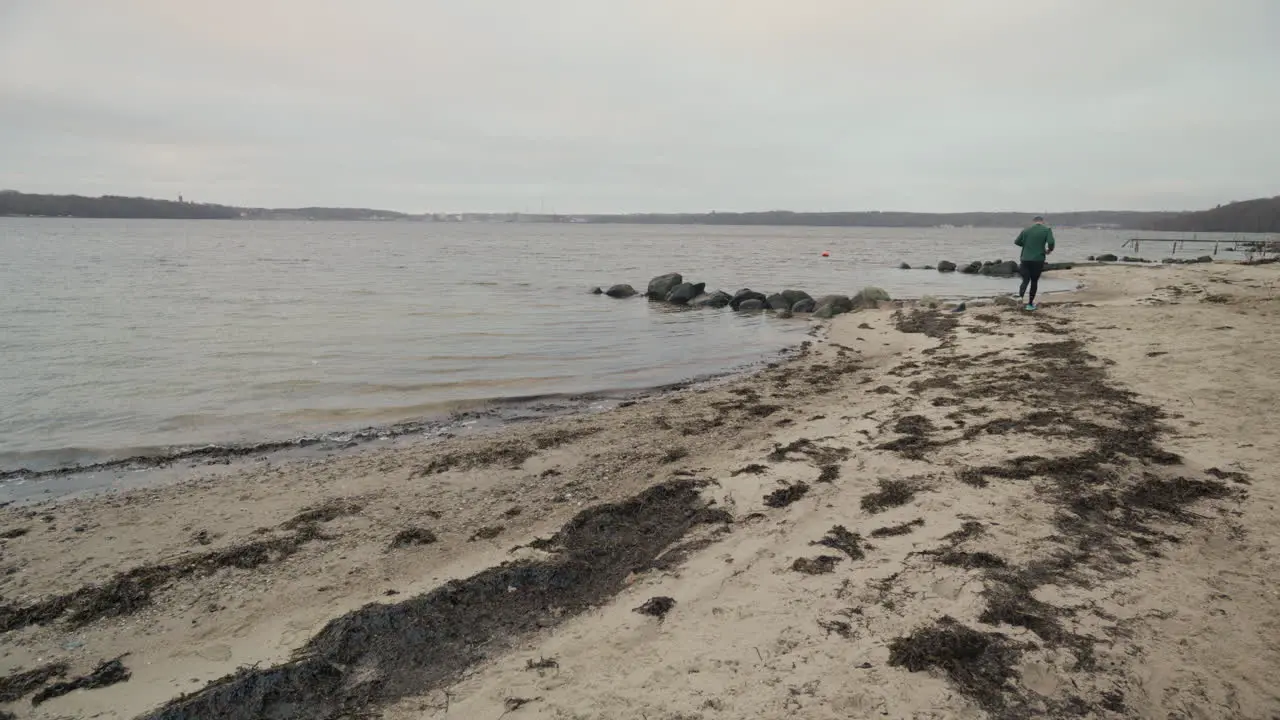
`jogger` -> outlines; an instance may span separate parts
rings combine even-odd
[[[1026,296],[1029,288],[1028,306],[1034,306],[1038,288],[1038,282],[1046,261],[1022,260],[1020,266],[1021,284],[1018,293],[1019,298]]]
[[[1036,216],[1034,220],[1034,224],[1022,231],[1015,240],[1015,245],[1022,248],[1020,259],[1020,274],[1022,279],[1018,295],[1020,299],[1030,290],[1029,300],[1024,309],[1029,310],[1036,310],[1035,299],[1038,288],[1038,280],[1043,270],[1048,254],[1054,252],[1055,242],[1052,230],[1044,224],[1043,217]]]

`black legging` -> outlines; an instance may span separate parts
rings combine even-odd
[[[1029,287],[1030,292],[1028,302],[1034,304],[1038,288],[1038,281],[1045,265],[1045,261],[1029,261],[1023,260],[1020,265],[1021,285],[1018,293],[1020,297],[1027,293]]]

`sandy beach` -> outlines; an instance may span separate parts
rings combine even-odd
[[[155,488],[0,511],[0,709],[18,718],[512,718],[689,720],[723,718],[1280,718],[1280,526],[1280,372],[1280,266],[1206,265],[1080,268],[1060,274],[1084,283],[1079,292],[1048,297],[1037,314],[996,303],[956,313],[903,306],[836,317],[793,359],[713,387],[675,392],[596,415],[558,418],[440,443],[370,449],[328,458],[269,463]],[[88,688],[57,686],[86,676]]]

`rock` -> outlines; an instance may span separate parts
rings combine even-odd
[[[1018,274],[1018,263],[1014,261],[1000,261],[1002,262],[993,263],[991,267],[990,275],[1000,277],[1010,277]]]
[[[1062,263],[1046,263],[1043,269],[1044,271],[1063,270],[1068,270],[1074,267],[1073,263],[1064,262]]]
[[[978,274],[984,265],[980,261],[974,261],[964,267],[960,272],[967,274]]]
[[[817,308],[816,301],[811,298],[798,300],[791,308],[791,312],[796,313],[811,313]]]
[[[781,293],[768,296],[765,302],[769,309],[777,311],[790,310],[791,305]]]
[[[1120,260],[1121,262],[1134,263],[1141,263],[1146,261],[1139,257],[1123,256]]]
[[[872,286],[866,286],[858,294],[858,296],[870,301],[879,302],[887,302],[891,300],[891,296],[884,289]]]
[[[880,288],[868,286],[855,295],[851,298],[852,308],[857,310],[864,309],[873,309],[877,307],[880,302],[887,302],[891,299],[888,293]]]
[[[899,269],[904,270],[908,270],[912,269],[910,265],[907,262],[903,262],[899,264]]]
[[[1102,262],[1114,262],[1118,260],[1118,258],[1116,255],[1107,253],[1097,256],[1097,261]]]
[[[604,294],[604,289],[603,291],[599,286],[593,288],[590,292],[592,294],[597,295]]]
[[[964,312],[967,308],[965,303],[961,302],[952,309],[952,312],[957,313]]]
[[[926,270],[932,270],[936,269],[934,266],[930,265],[926,265],[921,267],[921,269]]]
[[[619,284],[610,287],[604,294],[612,298],[626,298],[634,296],[638,293],[633,287],[628,284]]]
[[[716,291],[716,292],[700,296],[691,301],[690,305],[697,307],[703,307],[722,308],[728,306],[732,300],[732,296],[723,291]]]
[[[1214,262],[1213,256],[1206,255],[1205,256],[1201,256],[1196,259],[1196,262],[1201,263],[1210,263]]]
[[[1161,261],[1162,264],[1175,264],[1179,261],[1173,258],[1163,258]]]
[[[646,295],[651,300],[664,300],[672,290],[683,282],[682,276],[678,273],[671,273],[653,278],[648,285]]]
[[[1091,255],[1087,257],[1088,262],[1089,261],[1096,261],[1096,256],[1092,255]]]
[[[730,307],[735,310],[739,309],[741,303],[748,300],[760,300],[762,308],[768,297],[762,293],[757,292],[744,288],[736,292],[733,296],[730,303]]]
[[[851,298],[841,295],[827,295],[817,300],[815,309],[813,313],[814,317],[825,319],[833,317],[837,315],[849,312],[854,309],[854,304]]]
[[[788,309],[784,309],[777,312],[776,317],[782,319],[789,319],[793,317],[793,313]]]
[[[786,299],[790,305],[794,306],[796,303],[806,299],[812,299],[810,295],[806,292],[801,290],[788,289],[781,292],[782,297]]]
[[[956,264],[952,262],[943,260],[945,261],[940,261],[936,269],[940,272],[954,272],[957,268]]]
[[[666,302],[679,305],[685,305],[701,294],[705,288],[705,283],[681,283],[672,289],[664,298]]]
[[[765,309],[765,301],[757,298],[748,298],[739,302],[736,308],[739,311],[757,311]]]
[[[848,296],[840,295],[827,295],[820,298],[816,301],[816,310],[820,310],[825,306],[831,306],[837,308],[837,314],[849,312],[854,309],[853,302]]]

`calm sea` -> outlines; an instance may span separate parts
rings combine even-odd
[[[590,287],[626,281],[642,291],[652,275],[675,270],[712,288],[803,289],[814,295],[851,292],[873,284],[898,297],[983,295],[1012,290],[1014,281],[895,268],[899,265],[1014,257],[1010,231],[987,229],[843,229],[588,225],[155,221],[0,218],[0,471],[83,464],[195,445],[249,443],[434,417],[496,399],[646,388],[749,365],[803,339],[809,322],[715,310],[675,311],[637,299],[620,301],[587,294]],[[1062,230],[1060,260],[1120,249],[1125,233]],[[1067,281],[1046,279],[1046,290],[1069,288]]]

